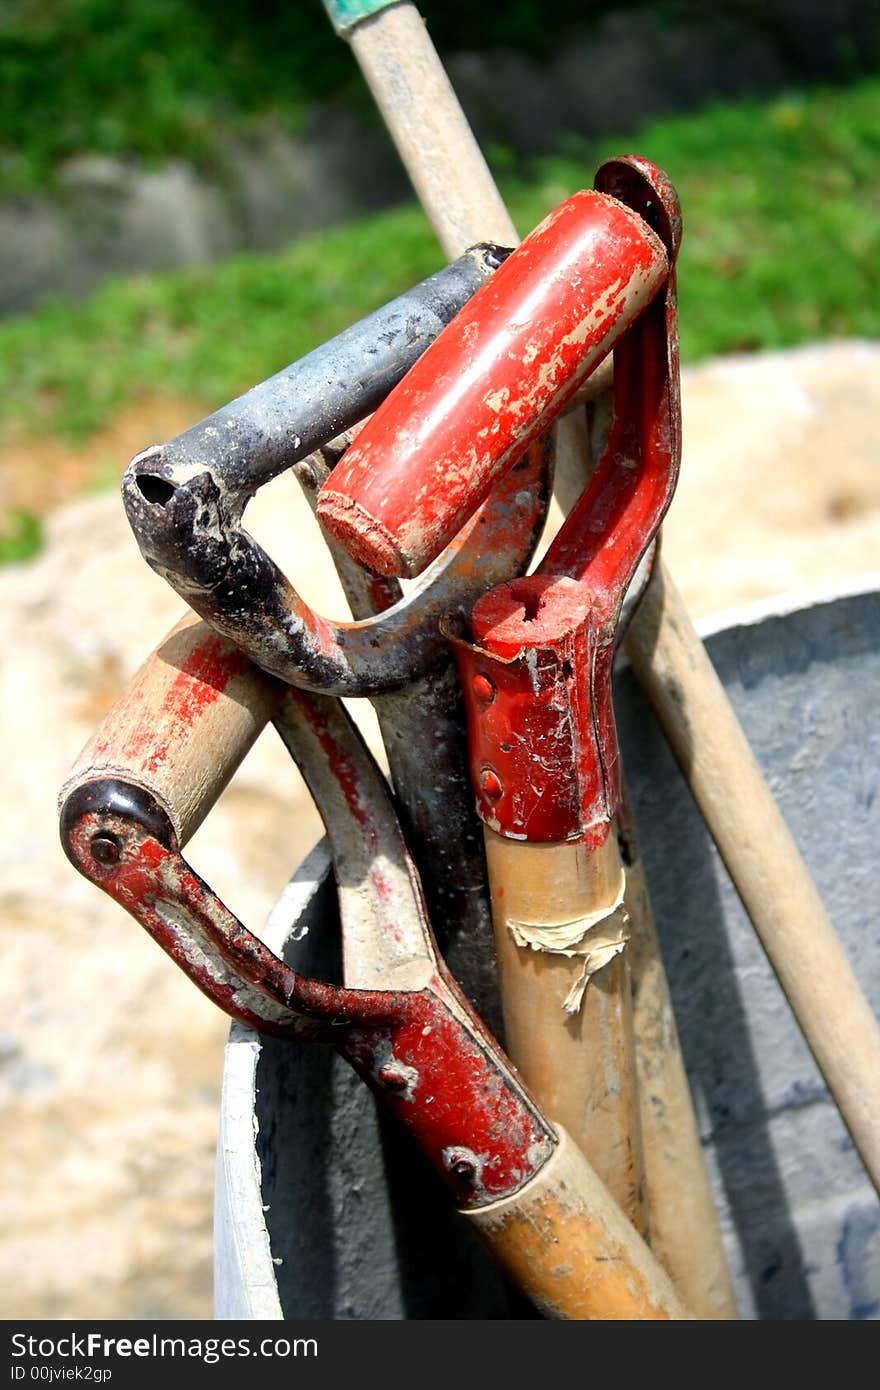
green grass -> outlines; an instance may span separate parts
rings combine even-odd
[[[0,507],[0,566],[29,560],[39,553],[43,544],[43,529],[41,519],[30,511],[18,508],[10,509]]]
[[[537,164],[528,178],[504,185],[516,222],[524,233],[551,207],[577,188],[589,186],[598,158],[625,149],[638,150],[665,168],[680,191],[686,224],[679,276],[683,357],[690,362],[714,353],[782,346],[829,336],[880,334],[880,80],[872,79],[846,89],[814,90],[770,103],[719,107],[647,125],[636,137],[577,148]],[[80,442],[137,397],[162,391],[193,398],[212,408],[301,355],[360,315],[438,267],[441,256],[419,209],[407,205],[297,243],[273,255],[242,255],[215,266],[111,282],[83,306],[54,305],[0,325],[0,416],[5,434],[48,430]]]
[[[227,142],[248,137],[261,124],[296,130],[306,107],[341,92],[357,103],[364,119],[377,121],[347,45],[335,37],[319,0],[249,0],[249,4],[221,4],[214,0],[31,0],[1,0],[0,13],[0,192],[32,192],[50,187],[63,160],[84,150],[148,162],[180,156],[216,174],[223,172]],[[502,7],[473,6],[468,0],[422,0],[421,7],[439,49],[501,46],[541,54],[573,27],[588,27],[598,19],[577,0],[510,0]],[[658,0],[618,0],[618,8],[665,8]],[[697,11],[696,0],[677,0],[677,12]]]
[[[197,0],[130,0],[122,7],[114,0],[5,0],[0,12],[0,87],[6,99],[0,106],[0,189],[26,192],[50,186],[61,161],[83,150],[112,155],[130,155],[145,163],[178,155],[216,171],[222,167],[224,142],[246,134],[250,124],[267,118],[280,125],[295,125],[305,101],[316,91],[343,87],[352,64],[342,44],[336,44],[317,2],[286,7],[271,0],[253,0],[249,6],[219,6]]]

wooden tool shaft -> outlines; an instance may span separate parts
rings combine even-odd
[[[144,663],[81,752],[60,793],[61,802],[79,785],[101,779],[122,779],[148,791],[166,812],[181,846],[192,836],[277,708],[281,689],[207,624],[188,614],[166,637]]]
[[[660,568],[642,601],[626,638],[626,649],[635,671],[652,702],[661,725],[819,1067],[875,1185],[880,1189],[880,1030],[840,944],[798,850],[782,818],[709,659],[668,573]]]
[[[629,825],[626,838],[633,858],[627,869],[626,906],[631,923],[630,962],[632,980],[635,1053],[644,1159],[646,1205],[650,1214],[650,1240],[652,1251],[669,1274],[677,1290],[698,1318],[709,1320],[738,1318],[737,1308],[679,1040],[641,860]]]
[[[626,931],[622,906],[623,877],[614,837],[592,854],[580,843],[539,844],[507,839],[485,827],[486,848],[507,1051],[548,1114],[567,1129],[623,1211],[640,1231],[646,1230],[641,1140],[633,1042],[629,968],[625,947]]]
[[[446,255],[452,259],[480,240],[513,247],[517,240],[516,231],[416,6],[402,3],[384,10],[352,28],[348,40],[409,176]],[[449,179],[450,167],[456,170],[455,178]]]
[[[671,1281],[566,1132],[559,1129],[560,1145],[534,1179],[513,1196],[467,1215],[512,1279],[548,1317],[583,1320],[636,1320],[687,1319],[692,1316],[673,1287]]]

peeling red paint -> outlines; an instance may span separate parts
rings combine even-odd
[[[538,1171],[556,1146],[555,1133],[438,959],[416,879],[408,877],[408,858],[383,780],[337,702],[291,689],[277,714],[280,731],[296,756],[348,869],[369,866],[365,877],[382,929],[375,946],[386,968],[402,963],[419,985],[412,988],[356,989],[308,979],[290,969],[236,918],[183,858],[169,826],[156,832],[146,824],[152,809],[120,780],[77,786],[62,811],[66,850],[80,871],[127,910],[207,996],[227,1013],[254,1028],[299,1041],[324,1040],[335,1046],[411,1133],[462,1208],[473,1208],[512,1194]],[[119,847],[119,859],[107,864],[90,852],[97,835]],[[474,1153],[474,1166],[449,1164],[450,1152]],[[175,723],[178,739],[187,739],[184,719]]]
[[[584,492],[534,575],[502,584],[479,600],[472,612],[472,642],[454,641],[468,715],[472,778],[480,815],[493,830],[508,837],[545,842],[580,840],[595,848],[605,841],[620,801],[619,755],[611,692],[612,664],[624,594],[669,505],[677,480],[680,458],[679,362],[674,273],[680,223],[676,198],[664,176],[643,160],[613,161],[599,173],[638,206],[653,207],[669,253],[670,271],[663,290],[614,347],[614,419],[607,448]],[[481,681],[496,687],[497,695],[489,704],[478,696]],[[501,795],[488,794],[487,769],[501,789]]]
[[[355,990],[311,980],[295,974],[237,920],[177,852],[161,844],[125,817],[87,813],[72,827],[67,847],[80,870],[132,914],[199,989],[227,1014],[260,1031],[304,1041],[315,1038],[330,1040],[405,1125],[465,1210],[511,1194],[539,1170],[554,1148],[554,1133],[452,981],[443,974],[434,974],[425,990]],[[473,1150],[481,1159],[473,1180],[465,1182],[448,1171],[443,1151],[456,1146]],[[103,866],[93,859],[89,850],[96,833],[116,835],[124,851],[117,866]],[[381,1083],[380,1071],[389,1054],[416,1074],[404,1093]],[[398,892],[388,880],[384,893]]]
[[[143,774],[155,773],[166,761],[184,731],[192,729],[198,721],[224,693],[232,680],[250,671],[250,663],[236,647],[218,634],[206,629],[194,644],[183,631],[168,640],[168,664],[180,660],[179,671],[169,686],[158,709],[146,705],[144,692],[136,687],[125,712],[96,739],[92,752],[94,763],[108,757],[138,767]],[[119,729],[127,729],[128,737],[119,744]]]
[[[358,560],[381,573],[413,576],[424,569],[487,496],[494,481],[553,420],[576,389],[648,303],[667,274],[668,264],[663,245],[640,217],[616,199],[588,190],[569,198],[520,245],[452,321],[379,408],[321,490],[317,511],[324,525]]]

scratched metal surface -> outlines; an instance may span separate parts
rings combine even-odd
[[[743,1317],[766,1319],[859,1319],[880,1317],[880,1208],[671,757],[630,674],[618,679],[618,721],[685,1057],[695,1095]],[[215,1286],[217,1316],[356,1319],[526,1317],[530,1312],[500,1281],[419,1158],[385,1134],[367,1092],[340,1060],[320,1048],[297,1048],[235,1028],[229,1045],[218,1168]],[[709,650],[875,1009],[880,1011],[880,956],[876,933],[880,760],[880,593],[874,589],[809,604],[798,610],[741,621],[707,636]],[[333,917],[327,887],[314,889],[313,920]],[[283,936],[290,916],[280,906],[272,929]],[[258,1136],[254,1154],[252,1090],[256,1085]],[[309,949],[321,954],[322,932],[312,931]]]

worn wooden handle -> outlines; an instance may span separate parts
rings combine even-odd
[[[689,1319],[691,1315],[666,1274],[565,1131],[559,1130],[560,1145],[538,1174],[514,1196],[467,1214],[508,1274],[547,1317],[583,1320],[634,1320]]]
[[[629,855],[625,901],[629,917],[635,1052],[645,1173],[645,1198],[650,1217],[650,1247],[672,1279],[679,1293],[700,1319],[727,1320],[739,1317],[682,1054],[644,873],[632,824],[628,819],[625,832]]]
[[[593,853],[580,843],[542,844],[507,839],[485,827],[486,850],[504,1018],[506,1050],[550,1117],[564,1126],[625,1214],[643,1234],[646,1230],[643,1166],[634,1052],[626,922],[622,908],[623,874],[614,836]]]
[[[104,779],[121,779],[147,790],[167,813],[181,846],[191,837],[276,709],[283,688],[259,671],[229,642],[189,613],[166,637],[144,663],[81,752],[61,790],[60,801],[84,783]]]
[[[517,241],[516,231],[421,18],[414,4],[397,4],[359,23],[348,34],[349,43],[396,145],[397,150],[447,257],[454,258],[477,241],[486,240],[513,247]],[[449,179],[449,168],[456,169],[456,178]]]

